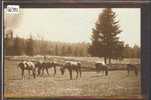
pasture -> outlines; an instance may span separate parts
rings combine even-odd
[[[97,58],[81,58],[75,57],[76,60],[80,60],[82,63],[83,70],[82,71],[82,77],[76,80],[75,77],[75,72],[73,76],[74,79],[72,80],[69,79],[69,75],[67,71],[63,77],[60,72],[59,67],[57,67],[57,73],[55,77],[53,75],[53,69],[49,69],[50,76],[49,74],[49,77],[46,73],[42,76],[36,77],[36,79],[33,79],[33,77],[28,78],[28,72],[25,72],[25,78],[23,81],[21,78],[21,73],[20,69],[17,69],[17,64],[20,62],[18,61],[22,58],[10,59],[5,59],[4,62],[4,95],[7,97],[26,97],[53,96],[104,96],[135,96],[139,95],[141,91],[140,82],[140,71],[138,76],[135,75],[132,71],[129,76],[128,76],[127,72],[123,63],[120,63],[118,67],[112,66],[108,76],[106,76],[102,73],[96,73],[93,69],[94,67],[92,63]],[[61,61],[62,59],[70,59],[68,58],[61,58],[54,58]],[[135,61],[130,61],[133,62]]]

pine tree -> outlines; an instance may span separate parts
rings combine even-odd
[[[92,29],[92,42],[90,46],[89,47],[89,52],[92,56],[103,57],[104,57],[104,61],[106,64],[108,59],[109,63],[111,63],[111,59],[121,57],[122,53],[123,46],[124,46],[122,41],[119,41],[119,37],[118,36],[121,32],[122,31],[118,28],[120,28],[118,24],[119,22],[115,20],[116,16],[115,12],[113,12],[111,8],[105,8],[101,14],[99,16],[97,21],[95,25],[95,28]]]

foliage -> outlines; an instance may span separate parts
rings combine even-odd
[[[120,28],[118,24],[119,22],[115,20],[116,17],[115,12],[113,12],[111,8],[108,8],[104,9],[102,13],[99,16],[97,21],[95,25],[95,28],[92,29],[92,43],[89,47],[89,52],[92,56],[103,57],[104,57],[105,62],[106,64],[108,59],[110,64],[111,63],[111,59],[118,59],[122,57],[122,53],[124,48],[124,42],[120,41],[119,42],[119,38],[118,36],[121,32],[122,31],[118,28]]]
[[[30,36],[30,37],[26,42],[26,54],[30,56],[33,56],[34,54],[33,50],[34,52],[34,42],[32,38],[32,36]]]

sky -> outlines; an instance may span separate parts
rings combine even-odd
[[[96,27],[95,26],[95,22],[96,22],[98,18],[98,15],[101,13],[103,8],[41,8],[43,9],[33,8],[28,9],[26,8],[22,8],[24,9],[20,9],[20,13],[15,15],[13,15],[6,13],[6,9],[4,14],[5,22],[5,30],[7,30],[12,29],[15,36],[17,36],[27,38],[31,35],[36,39],[41,39],[53,41],[68,42],[91,42],[92,28]],[[119,34],[120,40],[125,41],[125,43],[127,43],[131,46],[135,45],[135,44],[140,46],[140,33],[141,29],[140,24],[141,19],[140,12],[140,8],[114,8],[113,10],[116,14],[116,20],[120,20],[119,21],[120,28],[122,31],[120,35]]]

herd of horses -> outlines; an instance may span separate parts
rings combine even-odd
[[[30,74],[32,71],[33,78],[37,78],[36,77],[44,75],[44,72],[48,73],[46,74],[49,75],[49,71],[47,71],[51,68],[53,68],[54,72],[53,76],[54,75],[55,76],[57,71],[56,68],[57,67],[59,66],[60,67],[60,71],[63,76],[65,72],[65,70],[68,70],[70,77],[71,81],[73,79],[72,75],[74,70],[77,73],[76,78],[77,80],[77,78],[82,76],[81,65],[81,63],[79,62],[70,61],[66,61],[64,64],[60,64],[53,61],[52,62],[46,61],[48,62],[33,61],[22,61],[24,62],[20,62],[17,67],[21,69],[22,80],[23,79],[25,78],[25,70],[29,71],[28,72],[29,77],[30,79]]]
[[[77,61],[66,61],[62,64],[52,61],[53,62],[47,61],[43,62],[37,61],[23,61],[19,63],[17,67],[21,69],[21,75],[23,80],[25,77],[25,71],[26,69],[28,71],[29,77],[30,78],[31,71],[32,73],[33,78],[37,78],[36,77],[44,75],[44,72],[46,72],[48,76],[49,74],[49,73],[48,69],[52,68],[54,71],[53,75],[55,76],[57,72],[57,69],[55,68],[59,67],[60,71],[60,72],[63,76],[66,71],[64,70],[67,70],[69,72],[70,80],[74,79],[73,78],[73,71],[77,72],[76,73],[76,79],[80,78],[81,76],[82,78],[82,72],[81,67],[82,69],[81,63]],[[96,62],[95,65],[95,70],[97,73],[102,72],[107,76],[109,72],[109,65],[105,64],[101,62]],[[135,75],[139,74],[138,73],[138,69],[137,66],[136,66],[132,64],[127,64],[127,71],[129,76],[130,71],[134,71]]]

